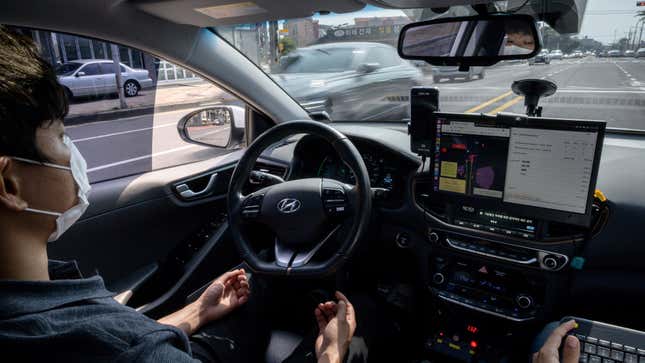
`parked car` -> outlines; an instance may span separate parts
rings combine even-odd
[[[483,79],[485,76],[485,72],[484,67],[480,67],[474,66],[468,68],[470,69],[466,72],[459,71],[459,67],[455,66],[436,66],[432,68],[433,79],[434,83],[439,83],[443,79],[453,80],[457,78],[461,78],[467,81],[471,81],[476,77],[479,79]]]
[[[65,88],[69,98],[80,96],[93,96],[117,93],[114,66],[114,62],[111,60],[92,59],[94,60],[78,60],[67,62],[55,68],[60,82]],[[152,86],[153,82],[149,75],[148,70],[142,69],[134,69],[121,63],[120,65],[123,82],[124,93],[126,97],[133,97],[138,95],[139,91]]]
[[[534,57],[530,59],[529,58],[528,64],[531,65],[538,63],[550,64],[551,58],[549,52],[546,50],[542,50],[539,54]]]
[[[561,50],[557,49],[556,50],[552,50],[549,54],[550,58],[553,60],[559,60],[563,59],[563,54]]]
[[[645,48],[639,48],[636,52],[635,56],[636,58],[645,57]]]
[[[625,57],[635,57],[635,51],[633,50],[626,50],[624,54]]]
[[[334,120],[367,119],[376,117],[397,120],[409,117],[409,88],[423,84],[422,71],[407,60],[400,59],[395,48],[387,44],[362,42],[345,42],[314,45],[297,49],[280,58],[278,63],[271,75],[274,80],[291,95],[309,112],[326,112]]]
[[[619,50],[609,50],[607,54],[609,58],[610,57],[621,57],[622,55],[621,51]]]

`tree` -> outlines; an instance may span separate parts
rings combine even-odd
[[[279,51],[280,49],[280,55],[285,55],[292,51],[296,49],[295,41],[292,39],[288,37],[284,37],[279,41],[278,46]]]

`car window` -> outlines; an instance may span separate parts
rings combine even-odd
[[[111,63],[105,62],[100,64],[101,72],[101,74],[115,74],[114,69],[114,63]],[[128,71],[122,64],[120,67],[122,73],[128,72]]]
[[[351,70],[353,65],[353,60],[355,53],[363,52],[363,49],[343,48],[336,48],[321,47],[317,48],[303,49],[280,58],[277,69],[275,73],[318,73],[341,72]]]
[[[59,80],[67,90],[70,98],[69,112],[65,120],[66,132],[84,156],[88,164],[88,175],[92,183],[207,159],[232,151],[225,148],[202,146],[183,141],[177,131],[177,123],[183,117],[196,110],[222,105],[244,109],[244,103],[218,86],[181,67],[133,48],[118,46],[118,56],[122,63],[144,71],[126,73],[126,68],[121,64],[124,90],[138,91],[129,97],[124,92],[123,107],[117,93],[114,63],[104,62],[84,65],[80,70],[90,74],[108,74],[104,77],[61,77],[72,74],[84,64],[72,61],[67,55],[81,53],[85,59],[94,59],[110,59],[112,55],[112,44],[103,41],[65,34],[8,26],[7,28],[32,38],[44,59],[55,65]],[[223,136],[228,136],[231,125],[212,125],[213,130],[205,132],[217,135],[221,141]]]
[[[71,62],[73,63],[68,63],[62,64],[56,67],[55,71],[58,76],[68,76],[72,74],[78,69],[79,69],[82,64],[81,63],[77,63]]]
[[[390,49],[382,47],[371,47],[367,53],[365,60],[366,63],[379,63],[379,67],[389,67],[394,66],[400,64],[401,61],[394,49],[394,48]]]
[[[87,64],[80,69],[79,72],[83,72],[88,76],[93,75],[97,75],[101,74],[101,70],[98,64],[94,63],[90,64]]]

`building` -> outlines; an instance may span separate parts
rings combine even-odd
[[[311,18],[303,18],[301,19],[285,20],[283,27],[288,30],[288,37],[294,40],[296,47],[304,47],[315,43],[320,38],[320,28],[319,21]]]
[[[31,37],[40,51],[42,56],[54,66],[80,59],[112,59],[111,43],[89,38],[52,32],[16,27],[9,27],[13,31]],[[168,82],[199,79],[199,77],[191,72],[159,59],[136,49],[118,45],[119,53],[121,62],[133,68],[147,69],[154,82]]]
[[[410,22],[410,19],[406,16],[393,16],[391,17],[366,17],[354,18],[354,22],[356,27],[372,27],[385,26],[404,25]]]

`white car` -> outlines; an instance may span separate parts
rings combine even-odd
[[[113,60],[108,60],[93,59],[91,60],[77,60],[62,64],[56,68],[56,73],[61,84],[65,87],[68,97],[87,96],[94,95],[112,94],[117,92],[116,85],[116,80]],[[140,90],[151,87],[153,82],[149,75],[148,70],[142,69],[134,69],[121,63],[120,65],[124,92],[125,96],[130,97],[136,96]]]
[[[556,50],[552,50],[550,53],[550,58],[553,60],[559,60],[563,59],[563,53],[561,50],[557,49]]]

